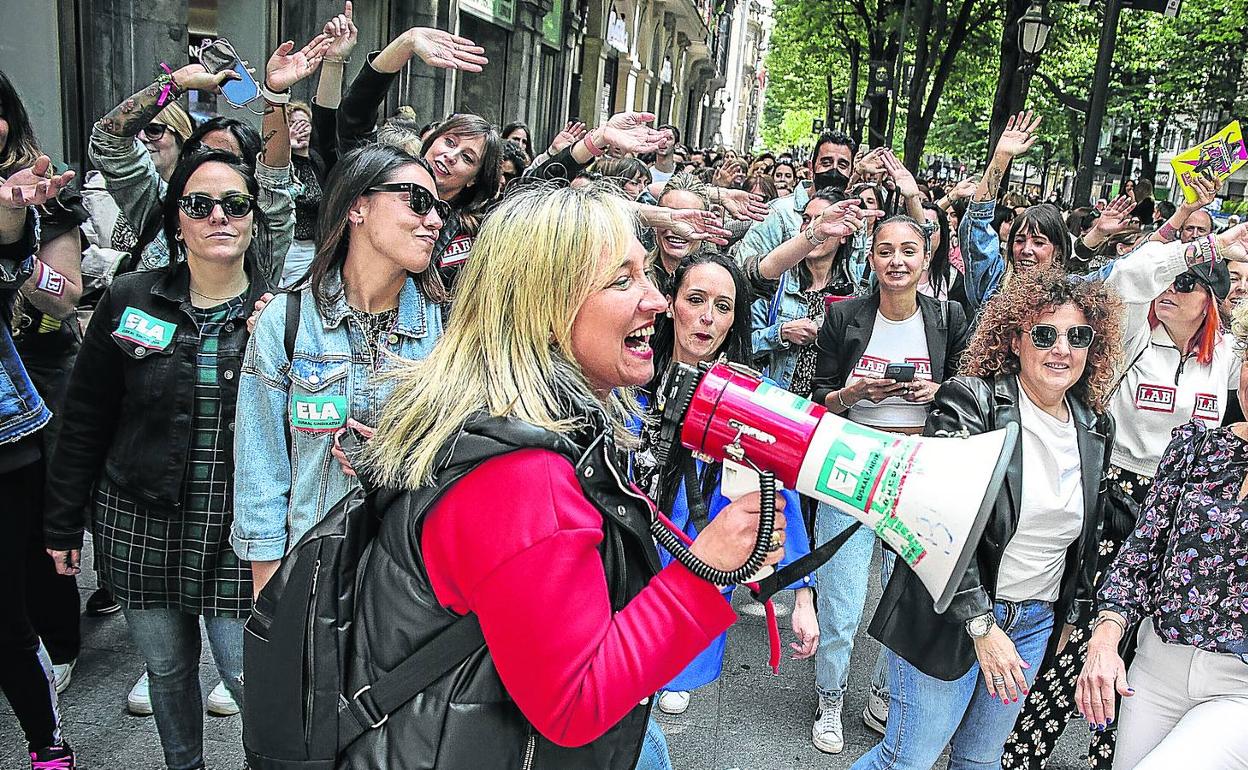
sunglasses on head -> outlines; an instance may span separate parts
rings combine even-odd
[[[1037,349],[1044,350],[1052,348],[1057,342],[1062,333],[1053,324],[1035,324],[1030,331],[1030,335],[1033,346]],[[1069,327],[1064,334],[1071,349],[1086,349],[1091,345],[1095,335],[1094,329],[1089,325],[1083,324]]]
[[[236,193],[228,194],[222,198],[217,198],[201,193],[191,193],[179,199],[179,208],[189,217],[197,220],[204,219],[210,216],[216,206],[220,205],[226,216],[233,219],[245,217],[252,211],[255,201],[254,197],[245,193]]]
[[[1198,278],[1192,272],[1186,272],[1177,276],[1174,280],[1172,286],[1176,292],[1185,294],[1193,292],[1199,284]]]
[[[421,216],[427,215],[431,209],[435,209],[441,219],[447,220],[451,212],[449,204],[437,198],[435,194],[423,187],[413,182],[396,182],[381,184],[368,188],[368,192],[401,192],[409,194],[408,203],[413,212]]]
[[[154,122],[146,125],[141,130],[143,138],[149,141],[159,141],[165,135],[168,130],[167,126],[163,124]]]

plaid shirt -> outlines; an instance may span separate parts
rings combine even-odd
[[[233,479],[228,471],[228,453],[232,451],[232,437],[226,427],[232,415],[222,414],[217,372],[218,337],[222,326],[243,302],[240,297],[213,308],[193,309],[200,331],[190,456],[182,488],[182,511],[171,511],[152,507],[131,498],[105,478],[99,483],[93,527],[99,573],[122,604],[135,609],[173,608],[190,613],[227,617],[243,617],[250,613],[252,588],[249,564],[238,559],[228,541],[234,515],[227,504]]]

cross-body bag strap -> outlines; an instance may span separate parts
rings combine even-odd
[[[293,357],[301,319],[301,307],[302,291],[292,291],[287,294],[283,342],[288,366],[293,365]],[[288,459],[292,454],[292,443],[291,430],[289,426],[285,426],[284,434]],[[287,408],[289,408],[289,398],[287,398]]]

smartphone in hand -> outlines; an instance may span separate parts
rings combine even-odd
[[[221,86],[222,94],[233,107],[243,107],[261,96],[259,85],[227,39],[221,38],[213,41],[205,41],[198,51],[197,58],[207,71],[214,74],[230,69],[239,77],[227,81]]]
[[[899,383],[913,381],[916,371],[916,366],[912,363],[889,363],[885,369],[884,378],[893,380]]]

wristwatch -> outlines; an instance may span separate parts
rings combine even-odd
[[[971,618],[965,622],[966,633],[973,639],[979,639],[987,636],[995,625],[995,619],[993,614],[990,612]]]

